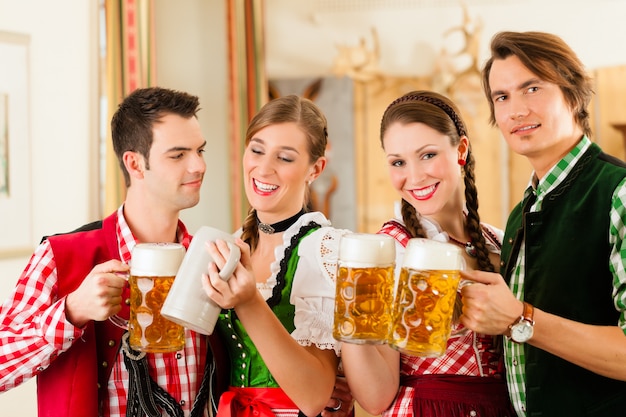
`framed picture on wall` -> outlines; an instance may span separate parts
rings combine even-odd
[[[0,232],[0,259],[24,255],[32,252],[32,213],[31,148],[29,114],[29,52],[30,38],[26,35],[0,31]]]
[[[9,196],[9,168],[8,164],[9,160],[8,149],[8,95],[0,93],[0,195],[5,196]]]

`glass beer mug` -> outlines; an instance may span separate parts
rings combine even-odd
[[[366,343],[379,344],[386,342],[391,320],[391,306],[393,299],[395,252],[395,240],[389,236],[381,234],[368,234],[355,233],[342,236],[339,249],[336,285],[336,292],[333,335],[336,340],[360,344]]]
[[[403,353],[425,357],[438,357],[445,353],[451,330],[451,325],[457,290],[461,279],[460,272],[464,263],[460,249],[454,245],[421,238],[409,239],[404,257],[393,307],[393,320],[388,342],[390,346]]]
[[[179,350],[184,347],[184,327],[165,318],[161,315],[160,310],[173,283],[178,270],[186,251],[182,245],[174,243],[142,243],[136,245],[132,250],[130,275],[129,280],[130,294],[129,344],[132,349],[147,352],[170,352]]]

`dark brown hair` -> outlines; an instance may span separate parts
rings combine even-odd
[[[431,91],[413,91],[402,96],[391,103],[383,114],[380,132],[380,141],[384,148],[383,138],[388,127],[394,123],[408,124],[413,123],[422,123],[447,136],[452,146],[457,146],[460,142],[460,138],[467,135],[466,127],[455,104],[445,96]],[[468,213],[466,220],[466,226],[471,240],[476,249],[479,269],[492,272],[494,268],[489,258],[489,254],[483,234],[478,211],[478,194],[475,182],[474,168],[475,162],[470,145],[465,166],[463,166],[464,174],[465,196]],[[426,237],[415,208],[403,198],[401,209],[403,220],[412,237]]]
[[[581,62],[573,50],[559,37],[550,33],[538,32],[500,32],[493,37],[491,43],[491,56],[486,63],[482,72],[482,84],[489,103],[491,112],[490,121],[492,125],[496,125],[493,100],[489,83],[489,78],[493,62],[497,60],[502,60],[512,56],[518,57],[525,67],[542,80],[558,85],[563,93],[565,100],[573,111],[576,122],[587,136],[591,136],[588,107],[593,95],[592,81]]]
[[[307,137],[308,145],[309,161],[314,164],[319,158],[324,156],[328,139],[326,118],[317,105],[310,100],[296,95],[288,95],[273,100],[264,105],[252,119],[249,124],[246,134],[245,144],[247,146],[256,133],[264,128],[272,125],[291,122],[297,124]],[[242,239],[250,245],[251,251],[255,249],[258,242],[258,229],[256,212],[252,207],[242,226]],[[303,204],[305,211],[308,203],[308,195]]]
[[[128,151],[140,153],[146,161],[146,169],[149,169],[149,155],[153,139],[153,127],[164,116],[168,114],[175,114],[185,118],[195,117],[199,109],[199,102],[198,97],[183,92],[157,87],[150,87],[135,90],[121,102],[111,121],[112,140],[114,149],[124,176],[126,186],[130,187],[130,177],[123,161],[123,154]]]

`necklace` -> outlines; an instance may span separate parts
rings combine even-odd
[[[464,247],[465,250],[468,255],[475,258],[477,256],[477,252],[475,247],[470,240],[464,243],[456,239],[450,235],[448,234],[449,239],[454,243],[462,247]]]
[[[297,213],[293,216],[281,221],[271,224],[267,224],[262,222],[256,217],[258,227],[263,233],[270,234],[283,232],[295,223],[299,218],[299,217],[305,213],[304,209],[303,209]]]

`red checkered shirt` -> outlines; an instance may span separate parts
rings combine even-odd
[[[400,354],[400,375],[447,374],[470,376],[497,377],[502,378],[503,366],[502,357],[494,351],[492,337],[475,333],[457,323],[452,325],[452,334],[449,339],[446,352],[443,356],[436,358],[427,358]],[[383,413],[383,417],[413,416],[413,396],[414,388],[401,386],[392,406]],[[395,220],[384,224],[379,232],[393,237],[403,249],[411,238],[401,221]],[[427,219],[422,218],[422,224],[429,238],[437,236],[437,240],[443,240],[441,236],[447,237],[436,224]],[[499,253],[499,242],[494,242],[495,230],[484,224],[483,231],[487,244],[491,251]],[[491,228],[486,232],[485,227]]]
[[[82,336],[82,330],[70,324],[65,315],[65,298],[59,299],[56,294],[57,284],[57,274],[56,265],[50,245],[46,239],[36,250],[18,281],[15,291],[0,308],[0,392],[13,388],[47,368],[55,357],[68,350]],[[207,351],[207,336],[185,330],[185,347],[179,352],[147,355],[150,373],[157,383],[179,402],[185,414],[189,415],[201,382],[198,378],[202,375]],[[103,404],[102,416],[125,417],[129,376],[120,349],[108,383],[108,400]],[[130,253],[137,242],[123,216],[123,211],[121,206],[117,213],[118,218],[116,231],[120,258],[126,263],[130,262]],[[178,241],[188,248],[191,237],[183,224],[179,222]]]

